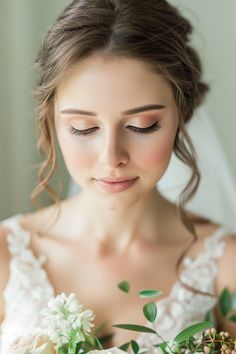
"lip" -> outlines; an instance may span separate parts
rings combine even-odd
[[[96,182],[99,187],[103,191],[111,193],[118,193],[126,190],[132,186],[136,181],[138,178],[138,177],[130,179],[127,179],[127,177],[117,178],[107,178],[107,177],[104,179],[95,179]],[[111,180],[114,181],[115,179],[115,182],[111,182]]]
[[[95,180],[102,181],[110,183],[118,183],[127,181],[131,181],[135,179],[136,178],[138,177],[132,178],[134,177],[102,177]]]

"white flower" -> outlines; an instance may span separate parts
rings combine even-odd
[[[106,350],[94,350],[89,352],[88,354],[127,354],[127,352],[125,352],[122,350],[116,347],[111,348]]]
[[[70,294],[68,297],[63,293],[54,298],[51,299],[48,304],[48,308],[44,309],[43,312],[44,321],[43,325],[51,339],[57,346],[57,348],[64,344],[71,342],[77,343],[85,340],[85,336],[90,332],[92,327],[95,326],[91,322],[95,316],[91,310],[83,310],[83,305],[79,303],[74,293]]]
[[[49,318],[53,320],[57,319],[58,320],[62,319],[66,319],[70,316],[76,316],[82,311],[83,307],[84,306],[77,301],[75,294],[71,293],[68,297],[63,293],[54,298],[50,299],[49,303],[48,304],[48,308],[44,310],[44,314]]]
[[[36,335],[31,335],[24,337],[17,337],[10,345],[7,351],[7,354],[25,354],[25,352],[30,351],[30,353],[35,354],[56,354],[53,344],[50,340],[48,336],[43,335],[39,334],[34,334]]]
[[[74,322],[75,325],[82,328],[84,333],[87,334],[90,332],[91,332],[91,328],[94,326],[91,322],[94,318],[95,317],[92,311],[90,310],[86,310],[80,313],[80,314]]]

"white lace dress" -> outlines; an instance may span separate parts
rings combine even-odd
[[[5,308],[5,318],[0,327],[0,354],[6,354],[6,349],[8,345],[15,337],[29,334],[36,331],[40,328],[41,320],[40,310],[47,305],[48,301],[52,296],[55,296],[53,287],[48,278],[45,270],[43,266],[45,259],[44,254],[37,258],[29,247],[31,234],[20,227],[18,220],[23,216],[19,214],[15,216],[3,221],[2,224],[8,227],[11,231],[7,238],[11,255],[10,268],[10,277],[6,288],[4,292]],[[163,338],[170,340],[182,329],[190,324],[204,320],[205,315],[207,311],[213,308],[216,302],[216,298],[193,293],[185,288],[177,281],[173,286],[169,296],[163,299],[157,300],[158,310],[157,322],[154,325]],[[223,253],[226,242],[225,236],[229,233],[223,227],[219,227],[215,232],[206,239],[202,252],[193,260],[187,257],[184,260],[185,267],[181,274],[182,281],[194,287],[206,292],[214,293],[214,287],[215,281],[218,271],[218,259]],[[158,340],[156,336],[152,334],[141,334],[138,339],[141,349],[148,349],[153,343],[156,344]],[[149,348],[149,352],[156,353],[157,349],[151,351]]]

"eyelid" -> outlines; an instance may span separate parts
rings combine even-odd
[[[151,124],[147,126],[141,127],[137,126],[134,124],[135,125],[131,124],[129,124],[125,127],[134,127],[138,129],[145,129],[150,128],[157,124],[158,123],[160,122],[158,121],[156,121]]]
[[[125,127],[127,127],[132,131],[137,133],[144,134],[151,133],[155,131],[160,129],[161,127],[158,120],[155,123],[150,126],[144,128],[140,128],[135,126],[129,125]],[[98,127],[94,127],[82,130],[77,129],[72,126],[70,126],[68,130],[71,134],[73,134],[77,135],[84,136],[88,135],[100,128]]]
[[[127,127],[130,127],[130,131],[131,130],[135,132],[143,134],[147,133],[151,133],[155,131],[160,129],[161,127],[159,123],[159,121],[156,122],[150,126],[143,128],[139,128],[131,125]]]
[[[137,129],[146,129],[150,128],[156,124],[160,122],[158,121],[156,121],[150,125],[142,127],[141,125],[141,127],[136,125],[137,124],[129,124],[124,127],[133,127]],[[72,128],[73,126],[74,130],[81,131],[89,131],[91,128],[92,130],[98,128],[100,127],[94,126],[93,126],[86,128],[85,126],[84,130],[81,126],[81,128],[77,126],[72,123],[71,126]]]

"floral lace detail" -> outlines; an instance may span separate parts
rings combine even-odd
[[[203,250],[194,260],[189,257],[185,257],[183,261],[185,267],[179,276],[182,282],[196,289],[213,295],[209,296],[196,293],[186,288],[178,280],[173,286],[169,296],[156,302],[158,309],[157,321],[153,325],[153,329],[157,330],[160,335],[166,340],[172,340],[176,334],[184,328],[194,323],[203,321],[207,312],[215,306],[217,299],[214,295],[215,290],[214,288],[216,277],[218,273],[218,258],[223,255],[226,244],[225,236],[229,233],[223,227],[219,227],[214,233],[205,240]],[[163,352],[159,349],[153,349],[153,345],[163,341],[155,335],[149,334],[141,334],[137,341],[142,349],[147,349],[149,353],[155,354]]]
[[[5,310],[5,318],[1,325],[1,345],[0,350],[1,354],[5,352],[8,344],[13,338],[37,331],[41,323],[41,317],[40,313],[43,307],[47,306],[48,301],[54,294],[53,287],[49,282],[45,270],[41,267],[45,260],[43,256],[36,257],[30,248],[31,234],[21,227],[17,220],[22,216],[20,214],[2,222],[2,225],[7,227],[12,231],[7,235],[7,239],[11,256],[10,267],[10,275],[7,286],[4,292]]]
[[[7,237],[10,252],[12,257],[10,263],[10,275],[8,283],[4,292],[5,306],[6,304],[5,318],[1,326],[1,337],[0,350],[1,354],[5,354],[8,343],[17,336],[36,332],[40,328],[41,322],[41,311],[47,304],[50,298],[55,295],[53,287],[49,280],[46,272],[42,266],[45,261],[44,256],[36,257],[30,248],[31,234],[25,230],[21,226],[17,220],[23,215],[19,214],[1,223],[12,231]],[[158,315],[156,323],[153,324],[153,328],[158,330],[158,333],[166,340],[171,340],[183,328],[195,322],[203,320],[207,311],[213,308],[217,299],[213,296],[206,296],[198,293],[194,293],[186,288],[178,281],[173,286],[169,296],[158,301]],[[182,282],[200,290],[214,294],[214,284],[218,271],[218,259],[223,253],[226,243],[224,237],[227,233],[225,229],[221,227],[205,240],[204,249],[194,260],[187,257],[184,260],[184,269],[180,275]],[[156,336],[151,334],[143,333],[137,339],[141,349],[146,350],[153,354],[160,353],[160,349],[153,349],[152,345],[162,341]]]

